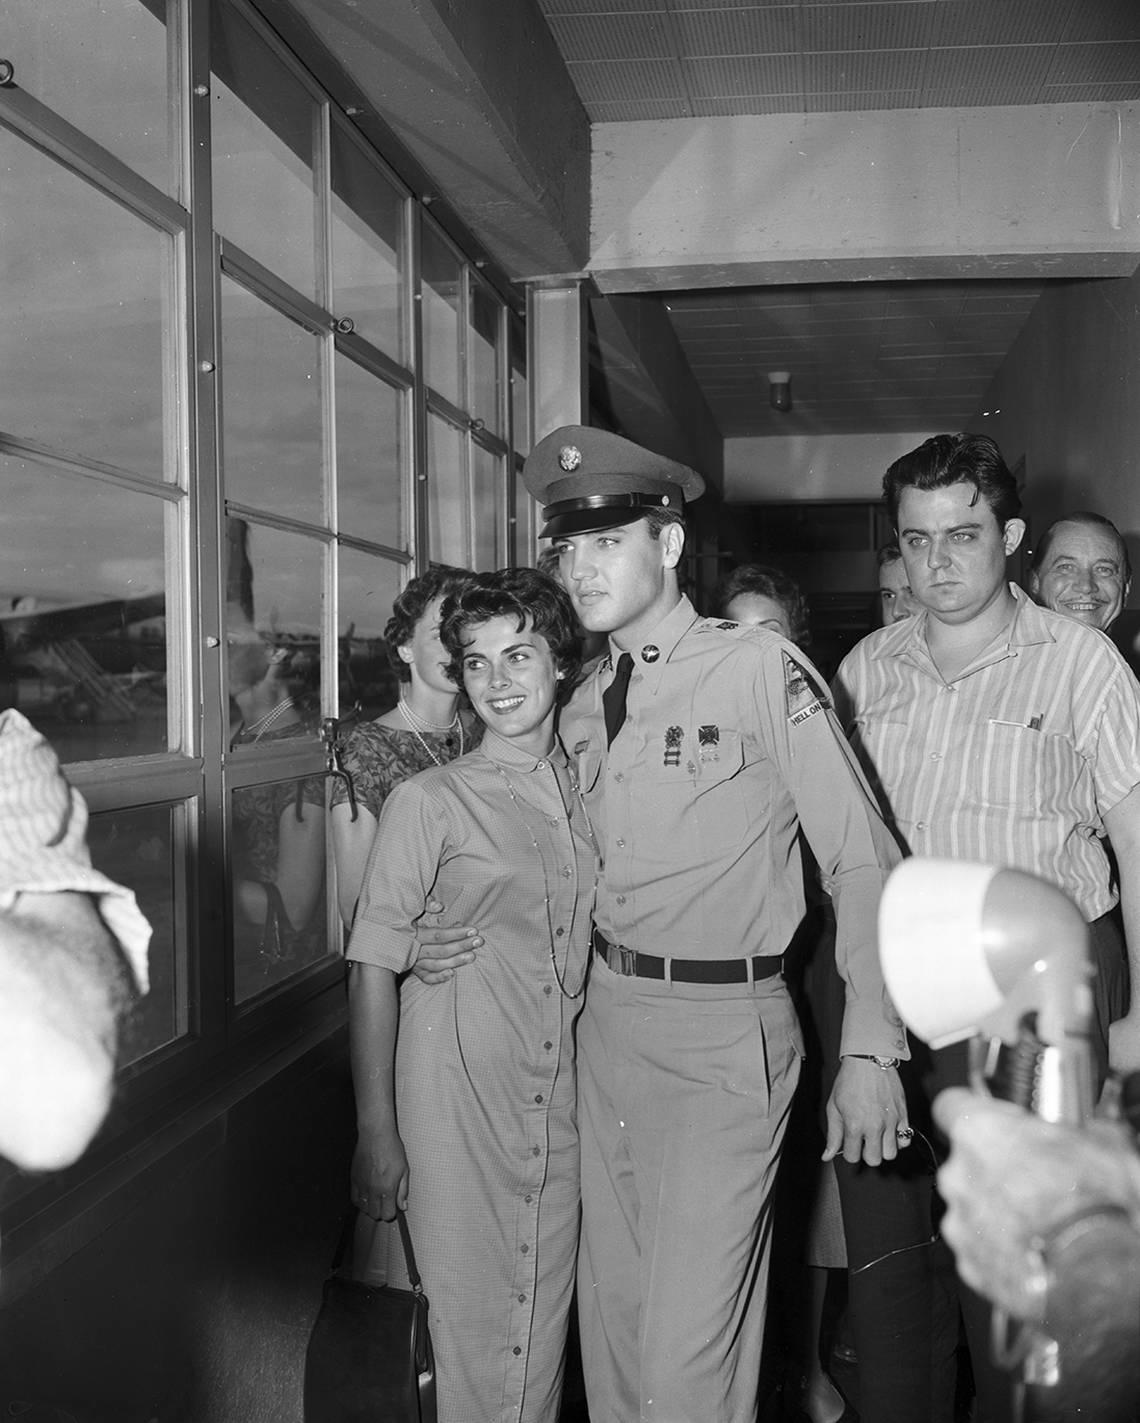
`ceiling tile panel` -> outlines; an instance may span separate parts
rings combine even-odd
[[[796,55],[714,59],[689,59],[684,61],[684,71],[694,99],[748,95],[785,94],[798,96],[800,92],[799,59]]]
[[[1140,42],[1058,46],[1047,79],[1050,84],[1103,83],[1125,83],[1135,81],[1140,74]]]
[[[671,60],[618,63],[574,63],[567,67],[584,103],[603,102],[615,103],[630,100],[677,98],[680,92],[675,63]]]
[[[1015,95],[1028,102],[1037,95],[1048,78],[1055,47],[1032,45],[1009,46],[977,48],[938,49],[931,52],[924,88],[924,99],[932,95],[961,94],[961,98],[948,101],[968,105],[1012,103]]]
[[[726,117],[771,114],[781,114],[804,111],[804,105],[798,90],[789,94],[718,96],[707,98],[694,97],[692,101],[692,114],[697,117]]]
[[[625,100],[618,102],[599,102],[586,105],[591,122],[629,122],[693,117],[693,108],[685,99],[666,99]]]
[[[1032,42],[1053,45],[1065,38],[1070,12],[1075,8],[1072,0],[953,0],[930,7],[934,12],[934,32],[930,42],[936,46],[982,46]],[[1099,0],[1077,0],[1077,9],[1083,4],[1097,4]]]
[[[674,45],[668,17],[662,14],[626,14],[601,17],[591,15],[550,17],[550,29],[566,61],[620,61],[667,58],[673,53]]]
[[[835,51],[924,48],[933,43],[937,6],[924,0],[901,0],[896,4],[862,3],[803,6],[800,13],[800,40],[805,51]]]
[[[609,14],[635,12],[656,13],[666,13],[672,8],[668,0],[539,0],[540,7],[547,17],[560,14]]]
[[[1140,79],[1125,83],[1101,84],[1047,85],[1042,90],[1041,101],[1047,103],[1114,103],[1140,100]]]
[[[906,90],[866,91],[824,91],[807,94],[805,98],[805,112],[818,113],[876,111],[914,108],[919,106],[920,91],[916,89]]]
[[[1140,7],[1135,0],[1084,0],[1070,7],[1068,25],[1062,38],[1068,42],[1111,42],[1140,41]]]
[[[691,57],[704,57],[790,53],[798,49],[795,6],[677,10],[674,17],[683,52]]]
[[[926,54],[925,50],[891,50],[804,55],[804,86],[807,93],[858,91],[870,93],[881,91],[907,91],[917,89],[922,83]]]

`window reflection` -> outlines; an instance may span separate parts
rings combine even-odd
[[[312,297],[316,290],[316,196],[312,167],[319,112],[307,90],[273,54],[245,20],[223,0],[211,4],[211,63],[214,74],[211,93],[214,217],[216,229],[303,293]]]
[[[17,84],[80,129],[159,188],[173,195],[177,181],[171,156],[174,146],[168,120],[166,27],[159,15],[166,7],[161,3],[142,4],[139,0],[3,0],[4,57],[13,62]]]
[[[168,805],[101,813],[90,817],[88,841],[93,864],[112,879],[132,889],[153,931],[149,946],[149,992],[136,1002],[124,1022],[121,1035],[120,1064],[131,1063],[187,1032],[186,965],[180,956],[183,951],[176,927],[175,867],[173,821],[177,811]]]
[[[356,332],[399,362],[405,362],[403,286],[405,281],[403,224],[406,201],[335,124],[331,133],[332,173],[332,236],[334,309],[337,316],[352,318]]]
[[[320,634],[323,550],[318,542],[232,517],[227,520],[226,663],[231,745],[256,745],[268,740],[315,736],[320,712]]]
[[[453,426],[436,416],[429,414],[428,451],[429,552],[432,560],[462,567],[470,567],[470,550],[467,523],[467,502],[465,497],[463,459],[465,437]]]
[[[404,487],[406,398],[404,392],[391,387],[340,353],[336,358],[336,438],[339,529],[353,536],[402,551],[409,543]]]
[[[490,571],[503,566],[507,562],[502,544],[500,525],[500,512],[503,503],[501,492],[503,462],[501,457],[472,442],[472,455],[474,560],[471,566],[477,571]]]
[[[340,625],[338,631],[341,720],[346,719],[359,706],[359,716],[369,720],[395,704],[398,691],[397,680],[388,658],[382,633],[402,584],[402,569],[397,564],[347,548],[339,551]]]
[[[230,500],[313,523],[323,520],[322,437],[318,338],[231,280],[222,278],[223,461],[225,493]]]
[[[0,697],[29,715],[65,761],[153,753],[167,748],[167,661],[163,502],[100,480],[69,478],[32,462],[0,454],[0,491],[5,525],[0,554]]]
[[[235,1002],[241,1003],[323,958],[329,952],[325,903],[325,805],[323,776],[310,776],[237,789],[232,794],[232,827],[234,990]]]
[[[460,408],[465,404],[461,381],[460,352],[461,265],[441,236],[425,221],[423,225],[421,259],[422,307],[425,378],[430,386]]]
[[[498,331],[500,305],[481,284],[472,280],[469,338],[471,381],[471,414],[483,422],[487,429],[496,433],[501,431],[499,346]]]
[[[171,240],[7,130],[0,127],[0,171],[8,197],[0,205],[0,300],[5,320],[0,350],[0,428],[11,435],[158,480],[163,477],[164,341],[162,296],[171,256]]]

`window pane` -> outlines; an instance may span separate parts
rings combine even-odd
[[[457,406],[464,406],[460,364],[460,315],[461,265],[441,237],[424,221],[422,231],[421,274],[425,379],[429,385]]]
[[[341,354],[336,355],[336,433],[339,530],[402,551],[408,547],[407,513],[404,497],[404,393],[389,386]]]
[[[137,0],[4,0],[4,57],[14,62],[16,83],[167,193],[175,193],[176,178],[171,158],[174,147],[168,120],[166,26],[153,12],[161,6],[146,6]]]
[[[432,561],[448,563],[460,567],[470,567],[470,549],[467,525],[467,510],[463,462],[464,436],[452,426],[429,412],[428,431],[428,456],[429,554]]]
[[[513,432],[512,436],[515,450],[524,455],[530,452],[531,442],[529,426],[529,391],[527,378],[525,350],[517,348],[512,341],[512,370],[511,393]]]
[[[515,523],[514,560],[519,564],[529,564],[533,562],[537,543],[537,530],[540,526],[537,520],[537,505],[524,484],[520,470],[516,469],[513,480],[513,492]]]
[[[222,278],[223,471],[226,497],[244,504],[310,522],[323,522],[323,496],[319,338],[232,281]]]
[[[316,735],[320,704],[320,631],[322,611],[323,546],[316,541],[230,517],[227,521],[227,586],[226,593],[227,683],[230,702],[231,743],[243,745]]]
[[[0,506],[5,510],[0,546],[0,599],[2,639],[0,689],[4,704],[19,707],[42,730],[64,761],[153,753],[167,748],[164,502],[97,480],[68,478],[38,464],[0,455]]]
[[[404,306],[405,270],[403,229],[405,198],[392,187],[374,165],[367,161],[353,142],[334,124],[332,128],[332,246],[335,315],[352,318],[357,333],[403,364],[406,360]]]
[[[341,718],[346,718],[357,705],[363,719],[369,719],[396,704],[398,691],[397,677],[389,661],[383,631],[403,582],[399,565],[342,547],[339,557],[339,662]]]
[[[0,291],[4,320],[0,330],[0,430],[160,480],[163,474],[163,295],[170,256],[169,239],[8,131],[0,127]]]
[[[236,11],[221,0],[211,6],[211,59],[214,76],[211,92],[214,222],[216,229],[301,292],[313,297],[316,291],[316,208],[313,169],[314,136],[317,132],[318,110],[307,90],[275,56]]]
[[[176,935],[174,833],[174,809],[168,805],[101,813],[90,817],[88,839],[93,864],[117,882],[134,890],[140,908],[152,926],[148,963],[150,987],[146,996],[136,1002],[123,1024],[120,1052],[120,1066],[133,1061],[186,1033],[186,965],[180,956]]]
[[[498,327],[500,304],[478,282],[471,282],[470,321],[468,334],[471,365],[471,412],[474,417],[483,421],[486,428],[496,433],[501,431],[499,362],[498,357]]]
[[[324,777],[312,776],[235,789],[232,794],[232,830],[234,1001],[240,1004],[325,957],[329,950],[325,901]]]
[[[502,458],[472,443],[473,473],[474,544],[475,554],[473,567],[478,571],[489,571],[502,567],[506,562],[500,532],[500,515],[503,507],[502,482]]]

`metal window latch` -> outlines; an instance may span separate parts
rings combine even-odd
[[[350,808],[352,823],[358,819],[358,810],[354,785],[351,773],[344,767],[341,757],[342,745],[339,736],[339,721],[333,717],[327,717],[321,720],[321,738],[326,750],[326,775],[343,780]]]

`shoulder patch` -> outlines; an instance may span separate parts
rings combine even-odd
[[[816,684],[812,676],[795,658],[782,652],[784,670],[786,713],[790,725],[798,725],[829,705],[828,698]]]

